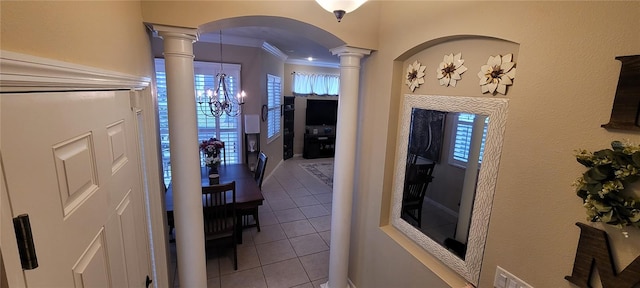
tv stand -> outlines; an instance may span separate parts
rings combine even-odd
[[[334,157],[335,149],[335,126],[328,126],[324,125],[322,126],[307,126],[306,132],[304,135],[304,139],[303,158],[309,159]]]

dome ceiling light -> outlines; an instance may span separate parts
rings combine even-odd
[[[316,0],[317,3],[324,9],[330,12],[334,13],[339,23],[347,12],[349,13],[355,10],[368,0]]]

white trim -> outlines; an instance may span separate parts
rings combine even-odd
[[[44,58],[2,50],[0,54],[0,92],[48,91],[77,90],[103,90],[126,89],[139,90],[149,86],[150,78],[136,76],[85,66]]]
[[[252,38],[233,35],[224,34],[224,45],[230,45],[250,47],[255,47],[257,48],[262,46],[264,41],[258,39]],[[216,33],[203,33],[200,35],[199,42],[214,43],[220,43],[219,35],[216,31]]]
[[[370,53],[374,50],[355,47],[347,46],[348,45],[345,45],[337,47],[330,49],[330,50],[333,55],[338,55],[340,56],[344,54],[363,55],[363,56],[370,55]]]
[[[152,31],[154,37],[163,38],[159,33],[177,34],[188,35],[193,37],[197,41],[199,40],[200,34],[198,30],[194,28],[182,27],[165,25],[159,24],[145,23],[148,29]]]
[[[280,59],[280,60],[285,61],[288,57],[288,55],[284,54],[281,50],[265,41],[264,43],[263,41],[261,48],[266,51]]]
[[[278,170],[279,167],[283,165],[284,160],[280,160],[274,169],[263,179],[263,182],[265,182],[273,176],[274,172]]]
[[[335,68],[340,68],[340,63],[336,63],[319,61],[313,60],[315,61],[311,61],[299,59],[289,59],[284,63],[288,64],[299,65],[316,67]]]

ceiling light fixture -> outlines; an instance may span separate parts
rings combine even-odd
[[[347,12],[349,13],[355,10],[368,0],[315,0],[322,8],[330,12],[334,13],[339,23]]]
[[[234,97],[230,93],[227,87],[227,76],[224,72],[223,68],[222,47],[222,32],[220,29],[220,70],[215,79],[216,89],[207,88],[206,92],[201,90],[197,91],[196,100],[201,111],[205,116],[214,117],[219,117],[224,114],[234,117],[240,114],[240,109],[243,104],[246,94],[243,90]]]

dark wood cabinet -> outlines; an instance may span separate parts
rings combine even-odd
[[[283,119],[284,123],[283,128],[283,160],[293,157],[294,135],[294,127],[295,97],[284,97],[284,115]]]
[[[307,126],[306,132],[304,136],[304,142],[303,157],[309,159],[334,157],[335,151],[335,126],[328,126],[324,125],[322,126]]]

